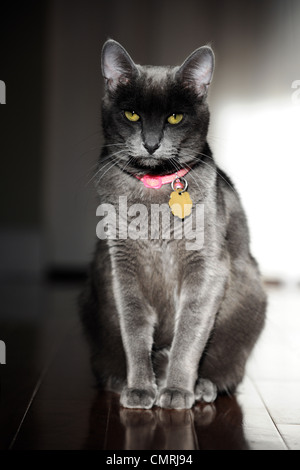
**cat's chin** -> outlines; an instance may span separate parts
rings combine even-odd
[[[156,175],[160,175],[172,173],[176,172],[176,168],[172,162],[167,159],[163,160],[151,157],[147,158],[148,159],[142,158],[135,158],[135,161],[131,165],[129,170],[129,166],[126,167],[126,171],[131,171],[129,172],[136,173],[144,173]]]

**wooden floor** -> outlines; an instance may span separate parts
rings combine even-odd
[[[1,304],[0,339],[6,343],[6,365],[0,365],[1,388],[0,393],[0,449],[26,450],[69,449],[135,450],[148,449],[162,450],[255,449],[271,450],[300,449],[300,288],[269,288],[269,304],[267,325],[259,343],[249,363],[247,374],[235,397],[219,397],[213,405],[198,404],[190,411],[168,411],[157,408],[152,410],[129,410],[120,408],[117,394],[99,392],[95,389],[89,366],[87,348],[81,332],[76,303],[80,284],[34,283],[28,282],[8,282],[0,284]]]

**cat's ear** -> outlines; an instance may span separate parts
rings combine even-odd
[[[105,80],[107,86],[109,90],[114,91],[120,83],[125,84],[129,82],[132,77],[138,73],[136,66],[131,58],[125,49],[117,42],[109,38],[105,43],[102,50],[101,62],[102,68],[102,73]]]
[[[203,46],[194,51],[184,62],[181,66],[177,72],[177,76],[182,83],[186,87],[192,88],[197,94],[201,96],[206,94],[208,86],[210,85],[212,79],[214,67],[214,54],[212,50],[209,46]]]

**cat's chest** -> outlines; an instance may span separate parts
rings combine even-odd
[[[138,261],[139,265],[138,269],[139,277],[139,282],[145,296],[150,303],[154,306],[159,306],[160,312],[165,308],[172,309],[178,300],[180,287],[181,270],[176,254],[176,244],[171,242],[156,242],[158,243],[145,244]]]
[[[141,288],[145,299],[151,306],[155,312],[156,316],[156,326],[154,340],[157,348],[165,347],[171,344],[176,320],[176,315],[180,301],[180,297],[182,269],[176,255],[176,246],[171,242],[152,245],[147,257],[140,268],[140,272],[143,273],[140,277]]]
[[[140,257],[139,262],[141,271],[143,271],[146,277],[152,277],[157,273],[161,279],[165,279],[167,280],[171,279],[176,278],[177,268],[176,252],[176,248],[173,243],[159,242],[156,243],[152,241],[152,243],[144,244],[144,248]]]

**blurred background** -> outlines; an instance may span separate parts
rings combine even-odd
[[[240,194],[249,219],[253,252],[259,261],[264,279],[296,284],[300,281],[299,173],[300,169],[300,82],[300,2],[296,0],[229,0],[220,2],[216,0],[125,0],[45,0],[1,4],[0,80],[6,84],[6,104],[0,106],[1,197],[0,202],[0,276],[6,278],[39,278],[45,276],[83,275],[94,250],[97,203],[92,179],[94,168],[102,144],[100,106],[103,86],[100,68],[100,54],[103,43],[109,37],[119,41],[137,63],[178,65],[197,47],[209,43],[216,53],[216,69],[209,96],[211,119],[209,140],[217,162],[232,178]]]
[[[0,55],[0,299],[0,448],[77,449],[85,445],[90,434],[98,449],[108,428],[113,439],[120,434],[113,425],[109,429],[110,403],[106,415],[105,400],[95,398],[88,363],[88,351],[79,326],[77,299],[96,241],[97,203],[93,180],[95,166],[103,141],[101,131],[101,99],[103,91],[100,63],[101,47],[108,37],[120,42],[138,64],[179,65],[195,48],[210,43],[216,55],[216,68],[209,94],[211,121],[208,139],[217,162],[231,177],[241,196],[249,221],[252,251],[258,260],[267,285],[269,304],[266,329],[246,373],[255,385],[250,393],[242,395],[243,427],[249,439],[260,447],[282,448],[284,437],[289,447],[299,449],[300,435],[299,315],[300,307],[300,225],[299,216],[300,182],[300,1],[296,0],[29,0],[9,2],[1,0]],[[232,434],[232,414],[225,406],[223,440]],[[112,421],[119,415],[115,404]]]

